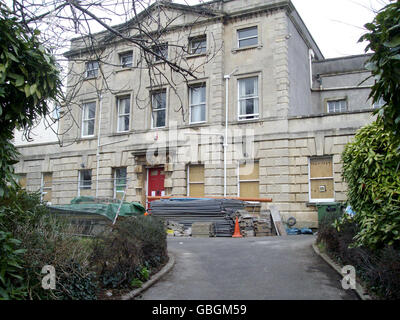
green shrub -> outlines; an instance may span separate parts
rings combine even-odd
[[[13,237],[19,249],[15,249],[18,256],[18,264],[22,267],[12,272],[21,282],[21,287],[25,291],[19,295],[29,299],[78,299],[84,296],[93,298],[94,277],[91,272],[88,260],[91,250],[90,246],[71,234],[80,233],[65,220],[49,213],[48,208],[40,203],[40,195],[36,193],[30,194],[23,190],[18,189],[14,190],[10,189],[10,193],[7,197],[0,200],[0,230],[9,230],[9,237]],[[40,272],[44,265],[53,265],[56,271],[56,290],[44,290],[40,284],[44,275]],[[7,284],[8,291],[13,290],[16,281],[7,276],[4,282]],[[12,261],[16,257],[3,255],[5,263]],[[17,298],[9,295],[9,299]]]
[[[150,270],[158,267],[167,260],[167,249],[166,234],[163,223],[155,218],[148,216],[140,216],[138,217],[127,217],[118,221],[111,232],[106,233],[95,241],[91,261],[95,267],[101,284],[103,288],[126,288],[131,287],[133,282],[137,286],[138,281],[147,281],[150,275]]]
[[[0,300],[7,299],[22,299],[28,294],[21,275],[21,271],[23,262],[22,256],[25,250],[18,248],[20,244],[19,240],[12,238],[12,234],[9,232],[0,231]]]
[[[358,279],[362,279],[369,292],[382,299],[396,300],[400,299],[400,251],[390,246],[386,246],[382,249],[374,250],[361,246],[357,247],[351,247],[354,237],[359,230],[353,219],[343,219],[341,224],[339,230],[331,224],[319,229],[317,240],[318,243],[323,243],[326,250],[329,255],[343,265],[351,265],[355,267]]]
[[[377,121],[364,127],[358,131],[353,141],[346,146],[342,155],[343,163],[343,176],[348,185],[348,201],[356,213],[354,218],[359,230],[355,237],[355,245],[360,246],[362,245],[372,249],[384,248],[386,244],[400,249],[400,155],[396,150],[397,145],[393,132],[384,129],[382,121]]]

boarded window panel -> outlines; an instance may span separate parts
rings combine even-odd
[[[51,188],[52,184],[52,173],[43,173],[43,184],[44,188]]]
[[[189,196],[192,197],[204,197],[204,184],[196,184],[192,183],[190,184],[189,185]]]
[[[44,190],[43,193],[43,201],[50,202],[52,201],[52,193],[51,189],[47,189],[49,190]]]
[[[22,189],[26,189],[27,183],[27,179],[26,174],[21,174],[20,176],[19,174],[18,183]]]
[[[42,189],[42,197],[43,201],[50,202],[52,201],[52,173],[43,173],[43,179],[42,184],[43,182]]]
[[[333,169],[332,158],[312,158],[314,159],[310,159],[310,178],[333,177]]]
[[[190,166],[189,167],[189,181],[192,182],[204,182],[204,166],[202,165],[192,165]]]
[[[251,162],[244,164],[240,165],[239,170],[240,180],[258,180],[259,178],[259,162]]]
[[[333,179],[319,179],[315,180],[311,180],[311,198],[314,199],[333,199],[334,197],[334,184]]]
[[[189,196],[194,197],[204,197],[205,193],[204,192],[204,165],[192,165],[188,167],[189,173],[189,181],[188,185],[189,189]]]
[[[249,198],[259,198],[259,182],[240,182],[240,197]]]

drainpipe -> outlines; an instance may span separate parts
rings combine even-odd
[[[224,197],[228,196],[227,195],[227,158],[228,138],[228,126],[229,96],[229,80],[232,75],[236,72],[238,68],[237,67],[229,74],[224,76],[225,82],[226,92],[225,103],[226,101],[225,112],[225,125],[224,144],[223,143],[224,150]]]
[[[98,190],[99,172],[100,152],[100,146],[101,148],[100,141],[101,129],[101,125],[102,105],[102,93],[100,93],[99,98],[99,115],[98,134],[97,144],[96,161],[96,199],[98,196]]]

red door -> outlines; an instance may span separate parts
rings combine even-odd
[[[164,182],[165,178],[164,169],[162,168],[150,168],[152,169],[148,169],[148,191],[147,195],[150,196],[164,196],[165,194]],[[148,206],[148,203],[153,200],[148,200],[147,203]]]

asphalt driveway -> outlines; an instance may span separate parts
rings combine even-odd
[[[278,300],[284,299],[295,300],[299,299],[314,300],[353,300],[358,299],[354,292],[343,290],[341,286],[341,277],[326,264],[313,250],[311,245],[315,240],[315,236],[305,235],[299,236],[250,238],[235,239],[231,238],[168,238],[168,250],[175,255],[176,261],[174,268],[161,280],[136,299],[151,300]]]

